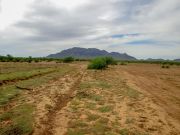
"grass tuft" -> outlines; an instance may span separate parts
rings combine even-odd
[[[103,113],[109,112],[113,110],[113,106],[111,105],[107,105],[109,106],[103,106],[98,108],[99,111]]]
[[[4,127],[0,130],[0,134],[6,135],[16,132],[14,133],[18,133],[18,135],[24,134],[28,134],[32,133],[33,129],[33,118],[32,114],[34,109],[32,105],[28,104],[23,104],[25,105],[21,105],[16,107],[10,111],[8,112],[6,112],[0,116],[0,120],[1,122],[4,121],[9,120],[13,122],[11,124]]]

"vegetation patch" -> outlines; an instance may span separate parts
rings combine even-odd
[[[168,65],[162,65],[161,68],[166,68],[167,69],[171,67]]]
[[[81,128],[88,127],[88,124],[79,120],[74,120],[69,122],[69,127],[72,128]]]
[[[134,119],[132,118],[127,118],[125,123],[128,124],[134,123]]]
[[[15,72],[7,74],[1,74],[0,77],[0,81],[9,81],[13,80],[24,79],[32,77],[38,75],[44,74],[55,71],[55,69],[53,68],[49,68],[45,69],[41,69],[29,71],[23,71]]]
[[[93,59],[89,65],[88,64],[88,69],[94,69],[101,70],[107,68],[108,65],[107,64],[105,58],[99,58],[101,57]]]
[[[95,101],[101,101],[102,100],[102,96],[98,95],[94,93],[90,93],[89,91],[78,91],[77,96],[79,99],[84,98],[85,98]]]
[[[88,113],[88,117],[87,120],[90,121],[94,121],[100,118],[100,116],[96,114]]]
[[[72,57],[67,57],[63,59],[64,64],[65,63],[69,63],[74,61],[74,58]]]
[[[7,103],[12,99],[20,94],[20,90],[19,90],[14,86],[2,86],[4,87],[0,87],[0,106],[6,104]]]
[[[58,68],[56,72],[50,73],[40,77],[30,79],[18,82],[16,85],[17,86],[24,88],[32,89],[39,86],[40,85],[46,83],[51,80],[57,78],[62,75],[64,75],[68,70],[69,72],[70,68],[65,69],[63,68]]]
[[[121,62],[118,64],[123,65],[127,65],[127,63],[125,62]]]
[[[138,91],[131,88],[127,88],[126,92],[125,90],[124,93],[125,95],[130,97],[131,98],[137,99],[139,97],[140,93],[139,91],[138,93]]]
[[[107,125],[109,121],[109,119],[104,117],[102,117],[97,121],[102,124],[106,124]]]
[[[126,129],[123,129],[119,130],[120,135],[129,135],[130,133],[130,131],[129,130],[125,128]]]
[[[94,123],[91,128],[91,132],[95,134],[100,135],[107,133],[106,132],[111,130],[110,127],[109,127],[105,124],[99,123],[98,121]]]
[[[98,108],[99,111],[103,113],[109,112],[113,110],[113,106],[111,105],[106,105],[108,106],[103,106]]]
[[[74,130],[76,129],[68,129],[67,133],[65,134],[70,135],[83,135],[86,134],[82,131],[78,129]]]
[[[3,113],[5,114],[0,115],[0,122],[6,121],[9,120],[7,121],[11,121],[13,122],[9,124],[4,126],[5,127],[1,127],[0,132],[0,134],[5,135],[16,133],[19,135],[29,134],[32,133],[33,129],[33,118],[32,114],[34,109],[32,105],[28,104],[23,104],[25,105],[21,105],[16,107],[8,112]]]
[[[96,108],[96,103],[87,102],[85,105],[85,107],[91,110],[95,110]]]
[[[105,89],[113,87],[108,83],[108,82],[100,80],[95,80],[97,81],[85,82],[80,84],[80,89],[84,89],[97,88],[104,88]]]
[[[107,65],[117,65],[117,62],[111,57],[98,57],[94,59],[93,59],[89,65],[88,64],[88,69],[95,69],[100,70],[105,69],[109,66]]]

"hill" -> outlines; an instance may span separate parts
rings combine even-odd
[[[173,61],[180,62],[180,59],[176,59]]]
[[[95,48],[83,48],[75,47],[73,48],[67,49],[55,54],[51,54],[46,57],[51,58],[62,58],[70,56],[77,58],[81,58],[82,59],[86,58],[89,59],[100,56],[110,56],[116,59],[121,60],[136,60],[136,58],[129,55],[125,53],[111,52],[110,53],[104,50],[100,50]]]

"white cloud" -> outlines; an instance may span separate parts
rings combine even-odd
[[[1,5],[0,20],[0,30],[1,30],[9,26],[10,25],[11,25],[17,21],[21,20],[23,17],[23,16],[28,9],[28,5],[34,0],[2,0],[0,1]]]
[[[1,46],[0,54],[4,54],[11,53],[18,56],[28,55],[39,56],[44,56],[50,53],[57,52],[64,49],[75,46],[86,47],[93,47],[115,51],[126,52],[138,58],[145,58],[150,57],[157,58],[161,57],[166,58],[171,58],[180,57],[180,37],[179,39],[180,31],[180,0],[106,0],[108,1],[100,0],[43,0],[1,0],[0,25],[0,48]],[[113,38],[113,35],[119,35],[120,37]],[[148,45],[145,41],[149,41]],[[131,42],[135,44],[127,44]]]

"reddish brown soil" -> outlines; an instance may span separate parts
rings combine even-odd
[[[123,77],[127,79],[127,82],[131,85],[138,87],[141,91],[147,94],[155,103],[163,108],[168,114],[170,116],[180,122],[180,67],[174,66],[172,66],[168,69],[162,69],[160,65],[150,64],[130,64],[126,66],[120,66],[118,67],[119,71]]]

